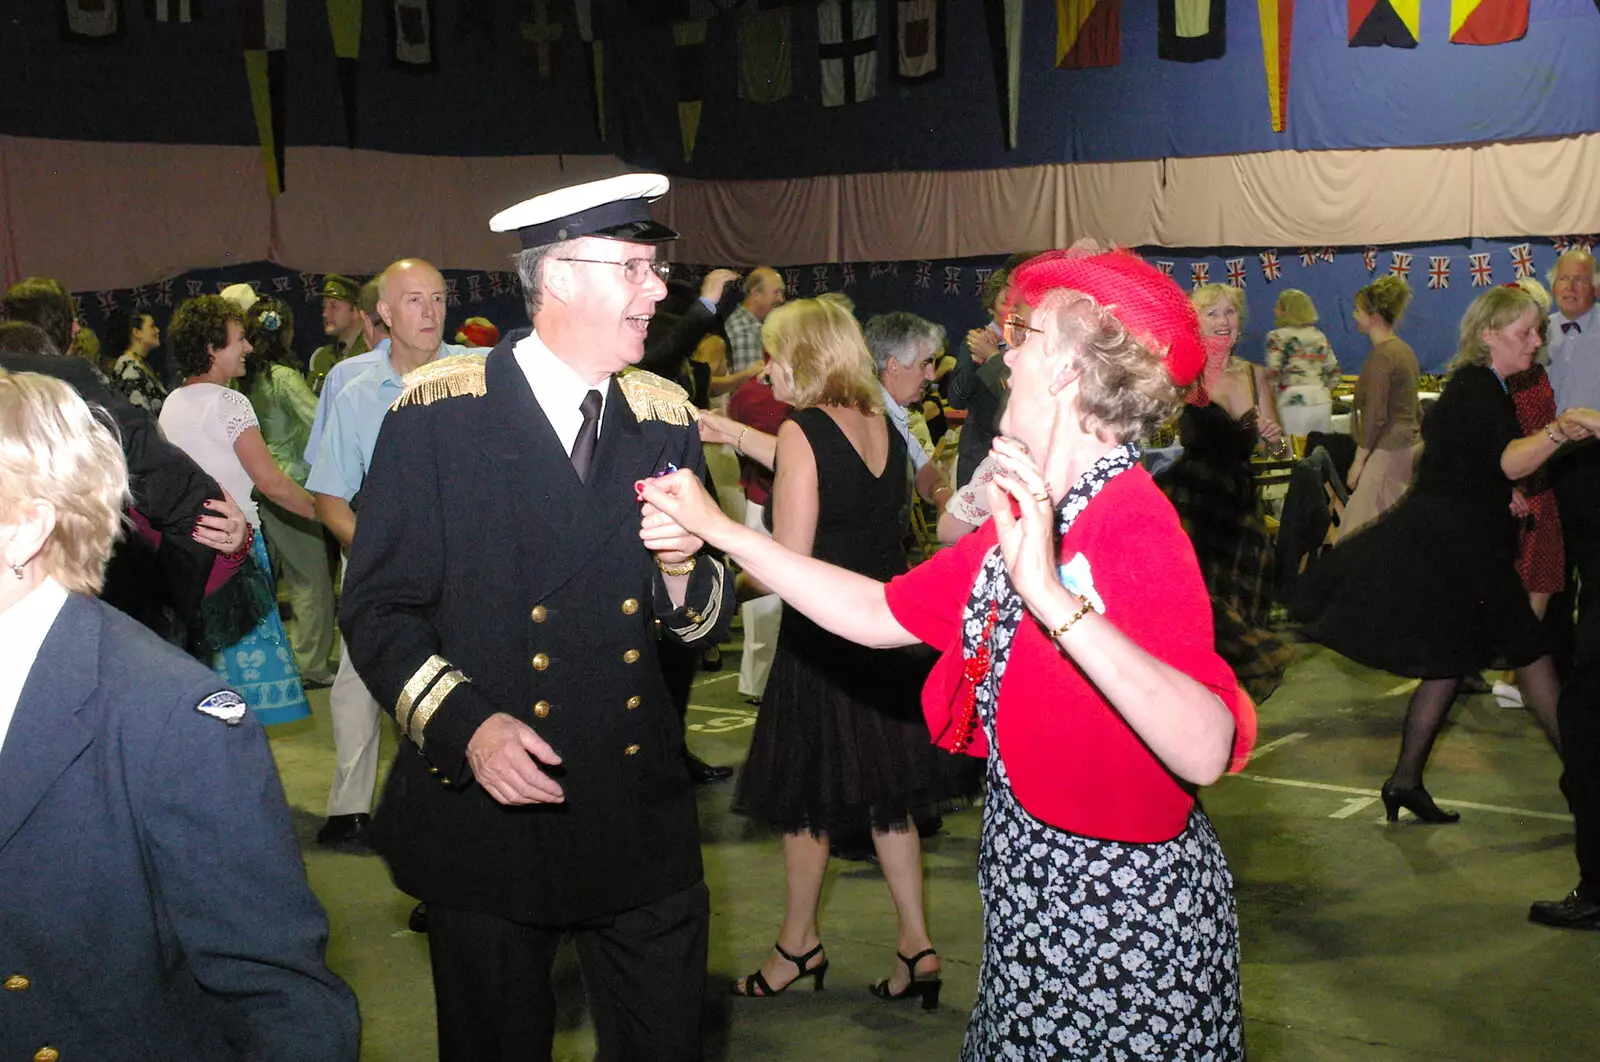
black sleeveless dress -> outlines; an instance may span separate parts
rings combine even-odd
[[[1185,406],[1178,425],[1184,454],[1156,480],[1172,502],[1193,545],[1212,604],[1216,648],[1256,703],[1261,703],[1275,690],[1292,658],[1292,648],[1268,628],[1275,587],[1273,544],[1259,511],[1250,460],[1258,439],[1254,407],[1236,422],[1219,403]]]
[[[937,811],[947,787],[920,710],[920,692],[933,658],[925,650],[869,650],[827,632],[785,605],[774,661],[734,800],[734,810],[784,832],[836,833],[907,827],[917,813]],[[882,475],[874,477],[834,420],[820,407],[798,411],[790,417],[804,432],[816,459],[820,505],[812,556],[879,580],[888,580],[908,569],[901,541],[908,525],[908,480],[905,442],[892,425],[888,427],[889,453]]]

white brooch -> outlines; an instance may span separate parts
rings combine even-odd
[[[246,704],[235,692],[224,690],[208,696],[196,706],[196,710],[221,720],[231,726],[238,725],[246,711]]]
[[[1059,577],[1065,588],[1091,605],[1095,611],[1104,614],[1106,610],[1104,603],[1094,587],[1088,560],[1082,553],[1078,553],[1066,563],[1059,567]]]

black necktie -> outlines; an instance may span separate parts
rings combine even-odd
[[[1561,324],[1561,329],[1564,335],[1573,332],[1579,332],[1581,335],[1581,325],[1577,322],[1568,321]]]
[[[602,407],[603,397],[601,391],[592,389],[587,393],[579,407],[584,419],[575,439],[571,455],[571,461],[580,480],[585,482],[592,463],[597,445],[599,420]]]

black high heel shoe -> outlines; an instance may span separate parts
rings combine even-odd
[[[936,974],[931,978],[919,980],[916,973],[916,964],[928,956],[936,956],[935,949],[929,948],[909,958],[897,952],[897,959],[906,965],[911,979],[900,993],[892,993],[889,988],[889,980],[885,979],[870,986],[871,993],[877,998],[891,1001],[917,997],[921,998],[923,1011],[937,1009],[942,981]]]
[[[813,958],[823,951],[823,946],[820,942],[817,946],[798,957],[790,954],[777,943],[773,948],[783,959],[796,966],[799,972],[795,978],[781,987],[774,989],[759,969],[743,978],[743,990],[737,980],[730,987],[731,994],[749,998],[765,998],[781,994],[797,982],[807,977],[814,977],[813,991],[821,991],[824,987],[824,980],[829,964],[825,956],[814,968],[807,965]]]
[[[1439,808],[1425,789],[1420,785],[1413,787],[1399,787],[1394,785],[1392,778],[1384,782],[1381,791],[1381,797],[1387,813],[1387,822],[1397,822],[1399,808],[1406,807],[1421,821],[1432,824],[1451,824],[1459,821],[1461,814]]]

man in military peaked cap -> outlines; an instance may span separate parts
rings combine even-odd
[[[357,669],[405,736],[368,835],[401,888],[427,903],[442,1061],[549,1058],[555,1026],[550,967],[562,935],[574,933],[602,1059],[697,1060],[708,919],[693,792],[684,762],[682,731],[657,666],[655,624],[684,644],[718,642],[731,615],[733,579],[688,535],[656,554],[640,543],[636,482],[673,467],[704,469],[684,390],[633,366],[643,357],[646,328],[665,287],[656,246],[677,236],[651,219],[647,204],[668,190],[666,178],[636,173],[542,194],[497,215],[490,227],[520,237],[519,269],[534,329],[513,331],[485,358],[447,358],[414,372],[383,425],[363,490],[340,619]]]
[[[333,366],[348,358],[365,352],[368,348],[364,338],[364,323],[358,308],[362,286],[349,277],[330,273],[325,276],[318,293],[322,301],[323,328],[331,342],[315,350],[308,363],[307,379],[313,390],[320,393],[325,378]]]

